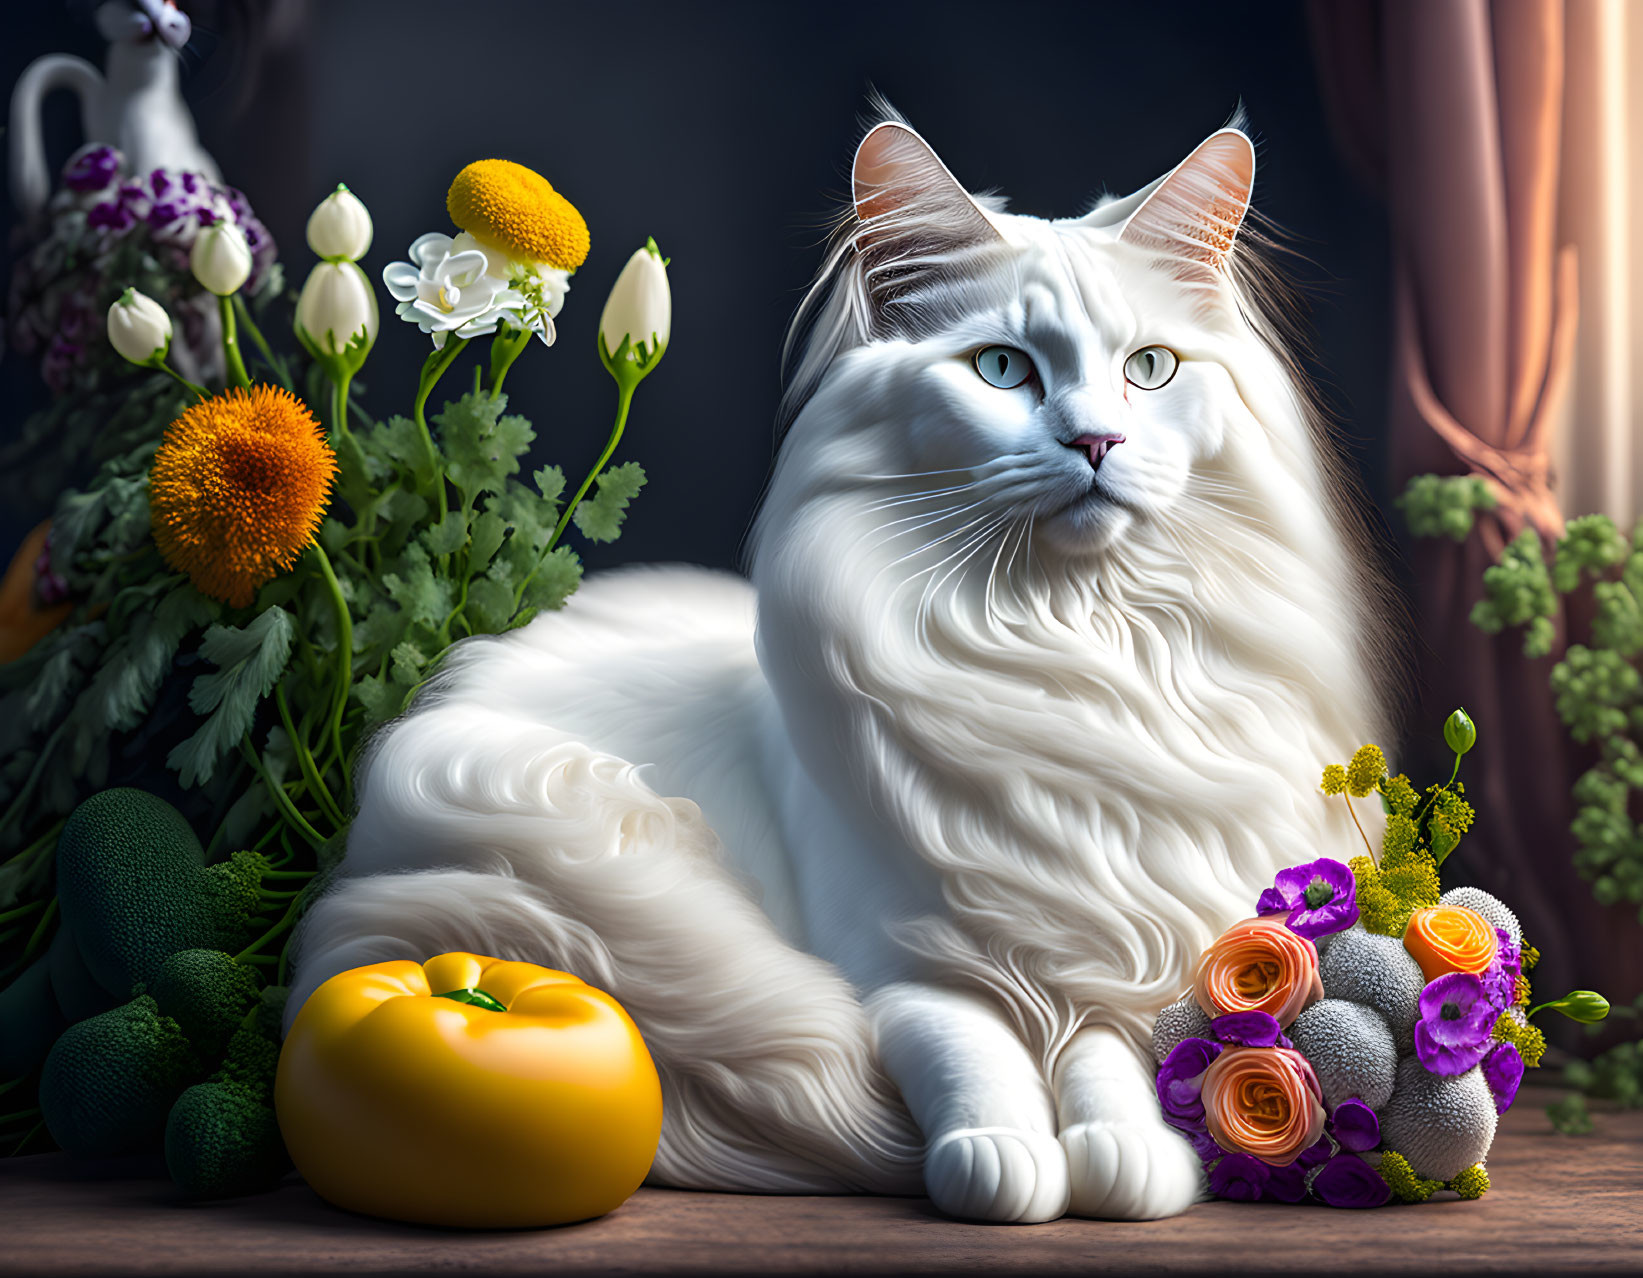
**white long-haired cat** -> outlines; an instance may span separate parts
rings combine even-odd
[[[1238,234],[1254,177],[1252,144],[1236,127],[1217,132],[1158,183],[1071,220],[1036,220],[969,195],[906,123],[889,118],[868,132],[854,159],[855,203],[795,327],[783,444],[756,528],[752,580],[688,567],[634,568],[590,579],[564,609],[503,637],[465,640],[413,711],[374,741],[340,879],[303,923],[290,1013],[331,974],[369,962],[463,949],[564,968],[613,993],[641,1028],[662,1076],[666,1117],[653,1182],[721,1190],[927,1192],[949,1214],[989,1220],[1160,1216],[1184,1210],[1202,1191],[1199,1160],[1158,1114],[1146,1041],[1155,1012],[1184,988],[1199,951],[1252,905],[1277,868],[1352,845],[1346,814],[1317,791],[1318,770],[1382,728],[1363,626],[1368,579],[1339,526],[1333,473],[1249,287]]]

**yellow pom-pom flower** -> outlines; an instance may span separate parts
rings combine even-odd
[[[1513,1043],[1527,1068],[1538,1068],[1547,1046],[1543,1032],[1525,1019],[1520,1021],[1511,1011],[1502,1013],[1494,1024],[1492,1034],[1497,1041]]]
[[[249,606],[259,586],[292,567],[320,524],[337,466],[335,456],[307,406],[283,389],[260,384],[248,390],[232,389],[191,406],[167,428],[150,470],[151,525],[156,544],[168,565],[187,575],[201,593],[237,607]]]
[[[1465,1169],[1459,1173],[1448,1183],[1462,1200],[1474,1200],[1483,1196],[1490,1187],[1490,1179],[1484,1166],[1480,1163]]]
[[[1347,776],[1346,769],[1338,764],[1330,764],[1324,768],[1320,785],[1323,792],[1326,796],[1335,796],[1345,792],[1347,784]]]
[[[1386,800],[1391,813],[1407,817],[1413,813],[1419,801],[1419,795],[1405,774],[1401,773],[1382,780],[1379,787],[1381,793]]]
[[[1396,1198],[1401,1202],[1412,1203],[1424,1202],[1443,1186],[1441,1182],[1419,1176],[1405,1157],[1392,1150],[1386,1150],[1380,1156],[1378,1170]]]
[[[486,159],[469,164],[459,172],[449,188],[446,207],[453,222],[477,240],[510,256],[572,272],[585,261],[591,244],[587,225],[578,210],[535,171],[508,160]]]
[[[1374,791],[1387,772],[1386,758],[1378,745],[1366,744],[1359,747],[1346,767],[1346,789],[1352,797],[1363,797]]]

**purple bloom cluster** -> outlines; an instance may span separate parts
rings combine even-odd
[[[1420,1001],[1421,1019],[1414,1029],[1415,1050],[1422,1065],[1436,1075],[1457,1075],[1481,1064],[1499,1113],[1504,1113],[1514,1100],[1524,1072],[1524,1062],[1515,1045],[1495,1040],[1492,1031],[1497,1018],[1515,1005],[1522,968],[1521,947],[1504,929],[1495,928],[1499,946],[1494,960],[1481,974],[1451,973],[1438,977],[1424,988]]]
[[[161,169],[137,177],[125,173],[122,153],[103,144],[77,151],[64,168],[61,188],[51,201],[48,231],[14,263],[7,313],[8,338],[21,352],[38,357],[43,378],[58,395],[84,380],[105,356],[109,367],[123,367],[104,341],[106,309],[126,284],[134,284],[170,310],[177,330],[173,348],[184,365],[204,374],[219,362],[214,301],[197,286],[189,271],[189,251],[200,228],[222,218],[235,222],[245,235],[254,263],[245,291],[254,296],[273,281],[277,253],[273,239],[239,190],[218,186],[199,174]]]
[[[1350,868],[1342,862],[1328,858],[1321,858],[1312,862],[1278,871],[1274,886],[1261,894],[1256,907],[1257,914],[1287,912],[1286,925],[1292,932],[1311,940],[1348,928],[1358,921],[1360,913],[1356,900],[1356,880]]]

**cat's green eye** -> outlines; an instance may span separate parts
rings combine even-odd
[[[1126,381],[1140,389],[1154,390],[1166,385],[1174,376],[1179,364],[1177,356],[1165,346],[1149,346],[1136,351],[1128,357],[1124,367]]]
[[[1033,374],[1033,366],[1028,356],[1018,349],[1000,345],[986,347],[976,353],[973,360],[976,371],[988,384],[1001,389],[1014,389],[1024,384]]]

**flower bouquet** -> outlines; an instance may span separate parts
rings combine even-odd
[[[456,234],[427,233],[381,275],[405,328],[429,347],[407,415],[372,416],[353,384],[380,333],[376,289],[359,263],[373,239],[368,209],[344,187],[320,202],[306,228],[317,261],[295,301],[292,350],[282,356],[243,295],[278,275],[271,244],[236,198],[184,173],[118,179],[119,158],[97,150],[71,164],[52,235],[127,245],[139,256],[98,258],[94,275],[107,316],[96,358],[110,391],[147,404],[85,489],[58,495],[45,553],[19,562],[59,603],[17,640],[15,660],[0,660],[0,1098],[0,1155],[50,1148],[92,1156],[163,1150],[174,1181],[199,1195],[266,1189],[290,1166],[271,1110],[291,931],[341,857],[352,812],[355,768],[371,731],[402,712],[462,638],[511,630],[566,602],[582,575],[575,544],[613,541],[646,476],[635,461],[613,464],[636,389],[665,355],[672,324],[665,263],[652,240],[629,257],[599,317],[596,352],[615,383],[617,409],[607,434],[584,441],[576,472],[524,464],[536,434],[503,389],[510,367],[534,347],[548,347],[591,238],[579,211],[535,171],[504,159],[479,160],[456,175],[446,201]],[[34,311],[62,327],[70,304],[49,284]],[[70,378],[64,401],[83,402],[90,382]],[[201,356],[194,328],[208,329],[215,349]]]
[[[1348,764],[1325,767],[1321,788],[1326,796],[1380,797],[1387,818],[1379,855],[1317,860],[1281,871],[1256,902],[1256,917],[1232,926],[1200,957],[1192,990],[1160,1013],[1153,1034],[1159,1100],[1165,1120],[1185,1134],[1204,1163],[1210,1190],[1216,1197],[1360,1207],[1425,1200],[1443,1188],[1474,1199],[1490,1187],[1486,1164],[1498,1117],[1512,1104],[1526,1067],[1538,1066],[1546,1041],[1530,1018],[1547,1009],[1590,1023],[1608,1014],[1607,1000],[1587,990],[1531,1008],[1528,972],[1539,958],[1511,909],[1487,892],[1465,885],[1442,891],[1439,869],[1474,821],[1457,772],[1477,733],[1463,710],[1444,725],[1456,762],[1450,780],[1419,793],[1404,775],[1389,776],[1379,747],[1363,745]]]

